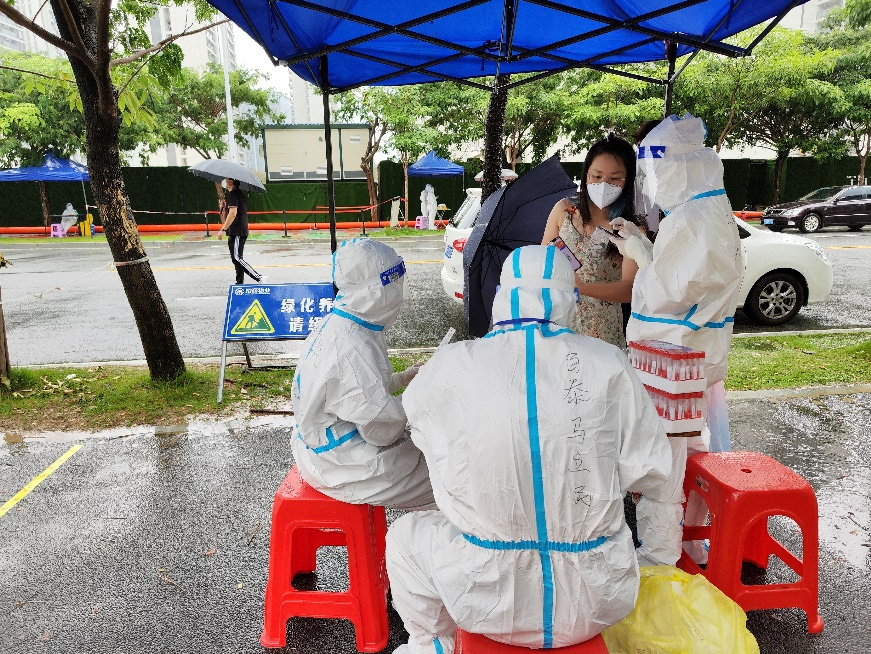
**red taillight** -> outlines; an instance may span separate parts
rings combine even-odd
[[[466,243],[467,239],[463,238],[464,239],[458,239],[453,242],[452,246],[455,250],[459,252],[463,252],[464,247]]]
[[[459,299],[463,299],[464,298],[463,294],[459,292],[455,292],[455,297]]]

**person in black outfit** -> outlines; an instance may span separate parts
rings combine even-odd
[[[221,210],[221,215],[223,220],[222,227],[217,236],[220,241],[223,232],[227,235],[230,254],[236,273],[236,284],[242,284],[244,280],[244,274],[248,274],[255,282],[260,282],[262,278],[243,258],[244,245],[249,233],[247,209],[247,198],[241,191],[238,180],[228,179],[224,180],[227,191]]]

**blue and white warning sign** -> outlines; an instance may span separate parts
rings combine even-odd
[[[230,286],[224,325],[223,341],[233,341],[304,339],[316,328],[332,309],[333,299],[333,283],[310,283],[306,284],[250,284]]]

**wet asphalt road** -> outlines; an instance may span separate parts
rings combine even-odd
[[[13,365],[26,365],[116,360],[140,360],[144,357],[135,324],[116,273],[111,268],[107,244],[70,238],[64,244],[43,240],[38,244],[24,240],[1,248],[14,265],[0,272],[3,305]],[[228,285],[234,280],[225,241],[198,240],[146,243],[147,252],[159,286],[170,312],[184,357],[219,357]],[[387,333],[390,347],[435,346],[449,327],[454,327],[461,339],[467,334],[462,307],[444,295],[440,275],[444,246],[441,236],[389,240],[409,264],[405,303],[396,325]],[[825,248],[834,268],[834,285],[831,302],[804,308],[786,329],[807,330],[871,325],[871,229],[856,233],[835,229],[811,236]],[[267,283],[330,281],[329,235],[320,233],[317,237],[253,241],[246,244],[246,260],[267,277]],[[254,354],[295,355],[300,342],[256,343],[250,348]],[[751,324],[740,311],[736,317],[736,333],[770,330]],[[242,353],[239,344],[230,344],[230,355]]]
[[[0,520],[0,651],[6,654],[263,653],[259,644],[267,569],[272,495],[292,462],[286,418],[238,419],[217,422],[196,422],[175,428],[134,428],[96,434],[6,434],[0,444],[0,497],[8,498],[74,445],[82,447]],[[797,609],[750,612],[748,624],[765,654],[871,652],[871,604],[866,600],[871,594],[871,425],[871,394],[729,401],[736,448],[762,451],[793,467],[813,484],[820,503],[820,608],[827,628],[815,637],[806,634],[804,614]],[[289,622],[287,651],[299,654],[352,654],[355,650],[351,623],[337,620],[294,619]],[[347,582],[341,548],[324,548],[319,553],[317,577],[297,578],[310,589],[343,590]],[[397,616],[391,611],[390,652],[406,638]],[[789,526],[773,519],[771,528],[793,547],[798,539]],[[765,582],[784,580],[783,568],[772,562]]]

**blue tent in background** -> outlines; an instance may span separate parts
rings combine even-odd
[[[423,157],[412,165],[408,167],[408,176],[424,177],[427,176],[438,177],[457,176],[464,175],[465,170],[463,166],[459,165],[437,156],[432,150]]]
[[[0,171],[0,182],[79,182],[89,181],[88,168],[72,160],[56,158],[53,151],[49,151],[45,156],[45,163],[41,166],[31,166],[15,168]]]
[[[28,166],[9,169],[0,171],[0,182],[39,182],[41,186],[41,192],[46,193],[43,197],[47,202],[47,189],[41,185],[47,182],[81,182],[84,201],[84,213],[87,214],[87,196],[85,191],[84,182],[90,179],[87,167],[73,160],[57,158],[52,150],[45,155],[45,160],[42,166]],[[49,220],[46,215],[45,220]]]

